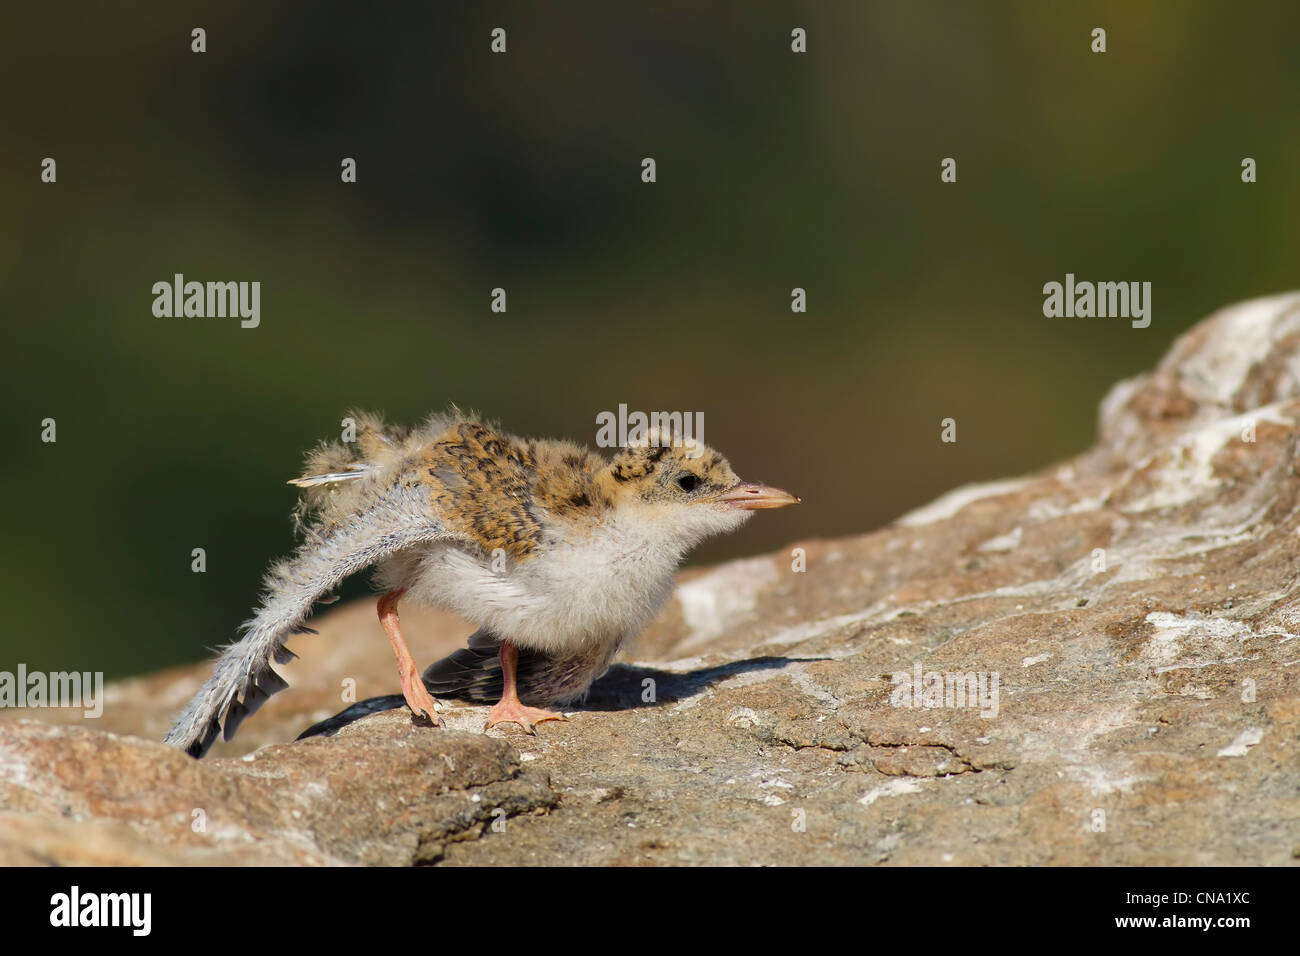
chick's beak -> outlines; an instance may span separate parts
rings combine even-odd
[[[742,482],[731,489],[716,496],[713,501],[727,505],[738,510],[752,510],[777,508],[799,503],[801,499],[781,489],[748,482]]]

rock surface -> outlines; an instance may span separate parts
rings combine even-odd
[[[354,681],[356,698],[393,692],[392,663],[369,601],[318,618],[320,636],[295,639],[301,659],[282,669],[293,685],[200,763],[154,742],[206,673],[206,664],[112,684],[98,721],[68,710],[0,711],[0,863],[327,864],[1289,864],[1300,854],[1300,294],[1249,302],[1217,313],[1184,335],[1153,372],[1117,386],[1103,403],[1098,445],[1076,459],[1024,478],[957,490],[872,535],[801,543],[783,552],[684,575],[671,605],[566,723],[546,723],[530,738],[510,727],[479,734],[487,708],[446,702],[447,731],[415,726],[401,711],[367,717],[331,737],[292,742],[305,726],[342,708],[341,681]],[[402,616],[418,660],[426,662],[460,644],[469,629],[451,616],[412,609]]]

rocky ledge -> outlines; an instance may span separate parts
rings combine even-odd
[[[400,711],[364,718],[330,737],[294,742],[302,728],[343,708],[341,680],[358,698],[392,692],[391,662],[370,602],[341,608],[312,622],[322,634],[294,642],[303,657],[283,670],[295,688],[278,697],[201,763],[157,744],[168,719],[207,674],[205,664],[109,685],[101,719],[65,710],[0,711],[0,863],[115,864],[658,864],[1286,864],[1300,856],[1300,605],[1300,293],[1250,302],[1218,312],[1181,337],[1155,371],[1116,386],[1102,404],[1098,444],[1080,457],[1026,477],[959,489],[871,535],[797,544],[778,553],[684,575],[669,608],[567,723],[545,723],[532,738],[511,727],[480,733],[487,708],[447,702],[448,731],[416,726]],[[447,615],[410,609],[403,616],[417,658],[428,662],[463,641],[467,626]]]

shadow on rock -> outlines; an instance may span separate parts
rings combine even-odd
[[[574,711],[621,711],[660,706],[689,698],[728,678],[753,671],[782,668],[793,663],[805,663],[829,659],[824,657],[797,658],[778,656],[762,656],[684,672],[674,672],[651,667],[616,664],[592,686],[584,701],[569,708]],[[347,725],[370,715],[405,707],[403,695],[395,694],[365,699],[350,706],[338,714],[312,725],[299,736],[299,740],[315,736],[331,736]]]
[[[822,657],[804,657],[761,656],[683,672],[668,671],[647,666],[616,664],[593,685],[586,698],[575,710],[600,711],[619,711],[658,706],[687,699],[726,679],[753,671],[782,668],[790,664],[811,662],[829,659]]]

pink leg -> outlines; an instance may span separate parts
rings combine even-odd
[[[400,631],[397,604],[405,589],[399,589],[388,593],[379,599],[377,608],[380,620],[390,639],[396,657],[402,689],[407,705],[415,716],[425,716],[435,726],[444,726],[444,722],[436,712],[434,700],[424,685],[416,665]]]
[[[518,649],[511,643],[502,640],[500,647],[500,655],[504,684],[502,699],[494,707],[490,713],[485,729],[489,729],[500,723],[507,722],[515,722],[531,735],[536,733],[535,724],[547,720],[567,720],[562,714],[523,705],[518,697],[516,679]]]

